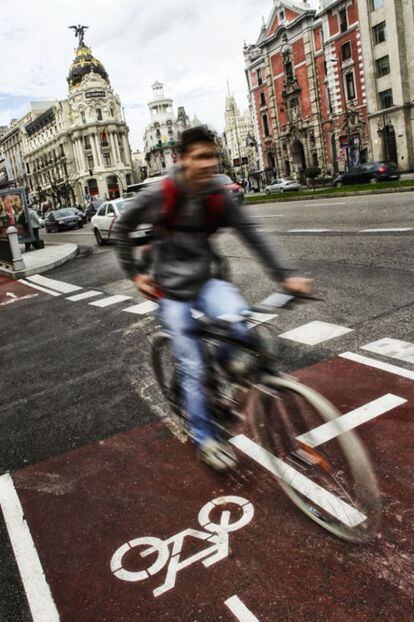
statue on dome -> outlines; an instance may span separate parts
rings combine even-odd
[[[84,40],[85,30],[89,28],[88,26],[76,25],[78,26],[74,25],[69,27],[71,29],[75,30],[75,37],[79,37],[79,46],[84,45]]]

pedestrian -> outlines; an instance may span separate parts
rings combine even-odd
[[[28,212],[29,219],[33,232],[35,239],[34,241],[25,242],[25,250],[26,252],[30,251],[31,244],[35,250],[39,248],[39,228],[41,227],[41,223],[38,215],[33,208],[29,207]]]

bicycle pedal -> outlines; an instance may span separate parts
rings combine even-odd
[[[309,453],[302,449],[298,449],[291,452],[287,457],[287,459],[294,463],[298,466],[302,468],[306,468],[315,466],[319,464],[318,459],[313,455]]]

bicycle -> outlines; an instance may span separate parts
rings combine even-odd
[[[259,306],[249,308],[243,315],[212,320],[204,317],[198,319],[196,333],[202,341],[205,353],[207,376],[205,385],[218,437],[224,438],[275,475],[282,489],[299,509],[321,526],[338,537],[355,543],[368,541],[376,534],[380,519],[381,507],[376,479],[364,446],[354,431],[342,431],[339,411],[324,397],[292,376],[278,371],[276,357],[266,350],[264,342],[257,336],[249,345],[231,335],[231,324],[236,321],[246,321],[253,327],[258,314],[273,312],[277,309],[290,308],[295,304],[311,297],[296,297],[285,294],[273,294]],[[152,365],[162,393],[171,409],[173,416],[182,423],[187,434],[191,435],[187,419],[180,403],[180,392],[177,372],[172,355],[170,336],[161,330],[152,337]],[[238,353],[236,370],[220,365],[215,356],[216,345],[230,343]],[[233,436],[236,421],[247,423],[252,437],[241,435]],[[328,441],[320,439],[321,426],[329,426]]]

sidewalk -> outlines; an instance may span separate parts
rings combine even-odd
[[[10,267],[0,264],[0,274],[16,279],[23,278],[35,274],[43,273],[56,267],[72,259],[77,255],[79,250],[76,244],[70,243],[66,244],[49,245],[43,249],[21,253],[25,266],[24,270],[14,271]]]

